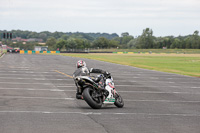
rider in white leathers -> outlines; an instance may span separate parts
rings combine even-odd
[[[86,67],[86,63],[84,61],[80,60],[79,60],[76,65],[77,69],[74,73],[74,75],[73,73],[74,77],[79,76],[90,76],[90,73],[100,73],[106,75],[104,76],[108,76],[111,74],[105,71],[104,70],[91,68],[90,70]],[[98,83],[102,80],[103,80],[102,76],[97,76],[97,77],[93,79],[96,83]],[[82,95],[80,91],[79,93],[79,89],[77,88],[76,98],[78,99],[82,99]],[[104,85],[103,84],[102,89],[104,89]],[[103,82],[104,81],[100,82],[103,83]]]

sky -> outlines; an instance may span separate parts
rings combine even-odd
[[[98,33],[96,32],[105,33],[116,33],[119,35],[124,32],[128,32],[130,35],[137,36],[141,35],[145,28],[149,28],[153,30],[153,36],[167,36],[171,35],[176,36],[182,35],[181,36],[193,34],[195,30],[200,31],[200,0],[0,0],[0,30],[18,30],[16,29],[34,31],[38,32],[45,31],[56,32],[54,31],[67,32],[71,32]]]

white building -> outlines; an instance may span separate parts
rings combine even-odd
[[[35,46],[34,50],[37,51],[48,51],[48,46]]]

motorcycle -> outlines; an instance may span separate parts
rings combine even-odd
[[[102,76],[102,82],[96,81],[95,81],[93,77],[87,76],[78,76],[74,77],[75,83],[79,92],[81,92],[82,96],[84,96],[80,99],[87,101],[86,102],[91,108],[95,109],[99,109],[103,106],[101,105],[112,104],[113,104],[119,108],[123,108],[124,104],[123,100],[119,93],[117,92],[115,87],[114,85],[113,78],[110,76],[105,76],[102,74],[98,76]]]

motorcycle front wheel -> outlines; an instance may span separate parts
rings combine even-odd
[[[97,91],[91,88],[85,88],[83,92],[83,97],[84,99],[91,108],[96,109],[100,109],[102,105],[102,99],[99,97],[98,96],[97,92],[95,92]]]
[[[114,105],[118,107],[119,108],[123,108],[124,104],[122,97],[118,94],[117,95],[116,99],[115,97],[115,101]]]

